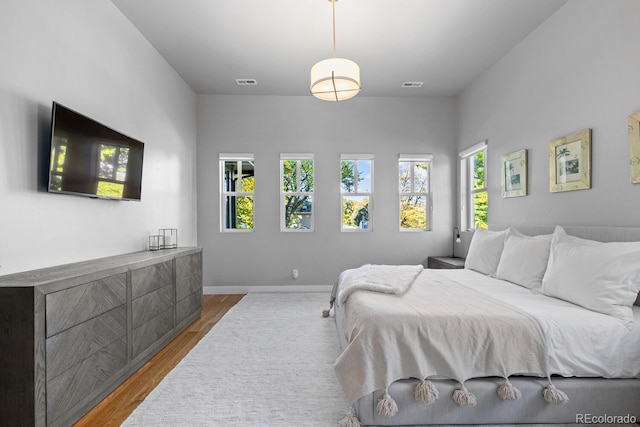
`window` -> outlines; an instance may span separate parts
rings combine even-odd
[[[368,231],[372,229],[372,223],[373,203],[372,199],[373,187],[373,155],[359,155],[343,154],[341,157],[341,183],[342,213],[341,211],[342,224],[341,229],[344,231]]]
[[[221,184],[222,182],[221,201],[221,231],[243,231],[252,230],[254,226],[254,189],[255,183],[253,154],[220,154]]]
[[[281,188],[281,231],[313,231],[313,215],[314,165],[313,154],[281,154],[280,168]]]
[[[411,230],[430,230],[431,207],[430,192],[430,176],[432,155],[409,155],[401,154],[399,160],[399,206],[400,230],[410,231]]]
[[[488,193],[486,183],[486,172],[485,163],[487,148],[487,143],[484,141],[460,153],[461,161],[460,167],[461,179],[461,229],[483,228],[486,229],[488,224],[487,219]]]

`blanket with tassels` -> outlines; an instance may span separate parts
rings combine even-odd
[[[428,379],[452,379],[460,382],[460,387],[452,397],[460,406],[475,406],[475,397],[464,387],[464,382],[472,378],[496,376],[506,379],[496,392],[505,400],[518,399],[519,393],[507,379],[513,375],[526,375],[550,378],[548,370],[548,353],[544,331],[534,318],[512,306],[442,276],[436,270],[424,269],[405,293],[398,295],[364,292],[353,293],[341,309],[344,313],[343,328],[348,344],[335,363],[336,374],[350,404],[376,390],[384,390],[383,397],[378,403],[377,410],[381,415],[393,416],[398,409],[387,391],[390,384],[400,379],[413,378],[421,380],[415,390],[415,399],[430,404],[439,394]],[[554,403],[565,403],[567,397],[550,383],[543,392],[545,400]],[[339,296],[341,284],[339,279],[337,292]]]

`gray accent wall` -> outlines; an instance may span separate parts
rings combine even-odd
[[[178,228],[180,246],[196,246],[196,98],[193,92],[150,44],[109,0],[28,1],[4,0],[0,4],[0,238],[0,275],[146,249],[148,235],[162,228]],[[47,165],[39,163],[39,146],[48,144],[52,101],[56,101],[145,143],[142,202],[120,202],[38,192],[38,168]]]
[[[630,184],[627,122],[629,114],[640,111],[640,58],[638,54],[640,3],[636,0],[571,0],[462,93],[458,101],[458,151],[462,150],[484,139],[488,140],[488,159],[489,223],[502,224],[636,226],[640,225],[640,184]],[[549,193],[549,141],[587,128],[592,128],[592,189],[559,193]],[[500,156],[521,149],[529,149],[529,195],[525,197],[501,198]]]
[[[298,287],[331,286],[341,270],[369,263],[425,263],[428,255],[446,255],[450,249],[456,190],[455,98],[379,98],[359,97],[340,103],[323,102],[312,97],[198,95],[198,244],[203,247],[204,285],[216,291],[242,291],[250,287],[294,286]],[[255,230],[247,233],[220,233],[220,187],[218,155],[222,153],[254,153],[256,175]],[[315,153],[315,231],[307,233],[280,232],[279,153]],[[399,153],[430,153],[434,155],[432,175],[433,187],[433,229],[426,232],[399,232],[397,161]],[[374,207],[373,232],[340,232],[340,153],[369,153],[374,155]],[[299,278],[294,280],[290,271],[299,269]]]

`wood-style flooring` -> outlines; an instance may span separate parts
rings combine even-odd
[[[143,400],[198,342],[222,317],[226,312],[242,299],[243,295],[203,295],[203,310],[200,318],[191,325],[149,361],[144,365],[75,424],[76,427],[94,426],[120,426]]]

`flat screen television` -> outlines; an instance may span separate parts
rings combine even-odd
[[[51,131],[51,139],[47,191],[54,193],[60,193],[116,200],[141,200],[141,191],[144,143],[120,133],[94,120],[76,112],[54,101],[52,110]]]

